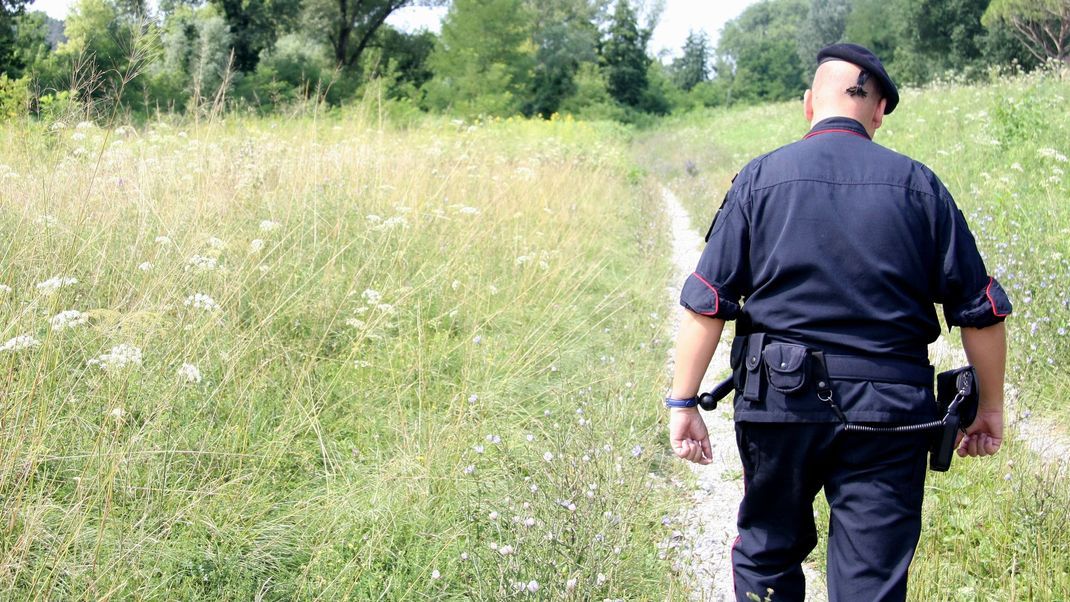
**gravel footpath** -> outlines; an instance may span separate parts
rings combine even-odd
[[[735,521],[738,506],[742,498],[742,469],[736,448],[730,405],[722,401],[723,408],[713,413],[702,412],[709,431],[714,462],[709,465],[688,464],[696,476],[697,488],[689,493],[690,503],[684,512],[672,521],[677,527],[668,545],[677,549],[677,568],[690,588],[690,599],[706,601],[734,601],[730,552],[737,534]],[[705,241],[694,231],[688,212],[668,188],[662,188],[662,194],[665,210],[670,219],[673,263],[676,271],[668,293],[674,335],[678,328],[680,312],[685,311],[678,303],[680,288],[697,263]],[[732,335],[727,331],[723,336],[703,382],[702,389],[706,390],[729,373],[729,353]],[[811,567],[804,566],[807,579],[808,600],[827,600],[823,576]],[[675,358],[669,357],[670,374]]]

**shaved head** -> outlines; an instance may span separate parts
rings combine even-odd
[[[819,65],[816,71],[811,89],[807,91],[804,100],[805,117],[813,124],[826,118],[839,116],[852,118],[863,124],[872,137],[873,133],[882,124],[885,104],[879,86],[873,77],[869,77],[862,88],[864,94],[851,95],[847,90],[857,85],[862,67],[841,60],[829,60]]]

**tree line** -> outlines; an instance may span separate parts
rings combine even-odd
[[[63,23],[26,9],[28,0],[0,0],[0,116],[44,111],[66,103],[111,99],[129,113],[192,112],[238,107],[269,111],[311,99],[337,106],[362,95],[373,81],[378,94],[398,105],[465,116],[551,116],[557,113],[631,121],[687,108],[798,98],[807,85],[817,50],[827,44],[849,40],[873,48],[899,82],[918,85],[951,72],[966,78],[984,75],[994,66],[1030,69],[1045,59],[1070,60],[1070,0],[762,0],[726,25],[715,48],[701,31],[690,33],[678,58],[666,62],[651,56],[647,47],[659,13],[659,3],[636,0],[452,0],[439,33],[398,31],[386,21],[403,7],[445,5],[447,0],[163,0],[151,11],[144,0],[77,0]]]

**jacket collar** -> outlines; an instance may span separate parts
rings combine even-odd
[[[845,133],[863,137],[869,140],[871,139],[868,133],[862,124],[856,120],[846,117],[830,117],[823,120],[814,125],[808,134],[804,138],[805,140],[818,135],[832,133]]]

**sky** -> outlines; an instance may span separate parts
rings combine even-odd
[[[758,0],[665,0],[665,9],[655,30],[648,50],[655,56],[677,56],[690,30],[705,30],[714,46],[721,29],[726,22],[739,15],[747,7]],[[443,8],[428,8],[410,7],[396,12],[388,21],[391,25],[408,31],[425,28],[437,31],[442,17],[447,10]],[[30,10],[42,10],[54,18],[63,20],[74,0],[37,0],[30,5]]]

